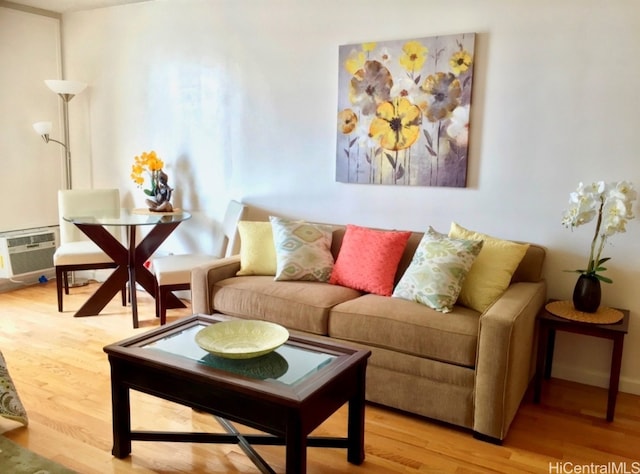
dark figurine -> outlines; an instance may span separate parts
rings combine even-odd
[[[161,170],[158,176],[158,181],[155,187],[155,201],[147,198],[146,203],[151,211],[164,212],[171,212],[173,208],[170,202],[173,189],[168,184],[168,175]]]

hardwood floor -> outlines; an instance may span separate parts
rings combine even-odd
[[[125,473],[252,473],[259,472],[237,446],[176,443],[133,442],[132,455],[122,461],[111,456],[111,407],[108,360],[102,349],[105,345],[157,327],[152,298],[139,292],[140,328],[133,330],[130,309],[121,306],[116,297],[98,317],[74,318],[73,313],[95,289],[95,283],[83,288],[72,289],[72,295],[65,298],[65,313],[57,313],[54,282],[0,294],[0,348],[30,419],[29,428],[1,418],[0,427],[5,436],[30,449],[84,474]],[[470,432],[369,404],[366,416],[366,459],[362,467],[347,464],[345,450],[312,448],[308,449],[308,473],[313,474],[351,473],[519,473],[580,472],[572,469],[577,465],[610,465],[608,472],[640,472],[640,396],[619,393],[615,422],[605,422],[606,390],[553,379],[544,385],[542,405],[532,405],[530,394],[526,397],[503,445],[497,446],[474,439]],[[132,392],[132,425],[135,429],[220,430],[211,416],[136,392]],[[344,435],[347,410],[341,409],[316,431],[320,434]],[[278,473],[284,472],[284,449],[280,447],[260,447],[259,451]],[[189,309],[169,310],[168,321],[190,314]]]

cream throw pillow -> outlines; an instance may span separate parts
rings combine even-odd
[[[443,313],[451,312],[460,292],[462,283],[483,245],[482,241],[451,238],[436,231],[431,226],[423,236],[413,256],[412,261],[395,288],[392,296],[420,303]]]
[[[271,216],[270,220],[272,227],[277,262],[275,280],[293,280],[316,281],[324,282],[328,281],[332,271],[334,263],[331,247],[333,234],[333,228],[328,225],[314,224],[303,221],[291,220]]]
[[[276,255],[271,223],[267,222],[241,221],[238,224],[238,231],[241,243],[240,252],[241,267],[237,274],[238,276],[249,275],[276,275]]]
[[[514,273],[528,249],[529,245],[516,243],[466,229],[453,221],[448,235],[453,238],[475,240],[480,240],[484,242],[482,249],[474,262],[463,283],[459,297],[459,301],[462,305],[476,310],[482,313],[507,289]]]

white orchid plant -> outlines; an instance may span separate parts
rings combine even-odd
[[[617,233],[626,232],[626,223],[635,217],[632,208],[633,201],[637,198],[637,193],[630,182],[624,181],[609,184],[600,181],[586,185],[579,183],[577,190],[570,194],[569,207],[563,215],[562,224],[566,227],[572,229],[588,223],[596,218],[596,227],[594,236],[592,240],[587,268],[570,271],[585,275],[592,276],[603,282],[612,283],[612,280],[598,273],[606,270],[603,264],[611,258],[602,258],[601,255],[608,238]]]

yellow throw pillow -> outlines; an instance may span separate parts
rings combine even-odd
[[[237,274],[238,276],[249,275],[275,275],[277,262],[271,222],[240,221],[238,224],[238,231],[241,243],[240,252],[241,267]]]
[[[452,222],[449,234],[450,238],[484,241],[483,247],[474,262],[462,285],[458,300],[460,304],[483,313],[507,289],[514,273],[528,249],[529,244],[521,244],[506,240],[499,239],[491,236],[466,229],[456,223]]]

